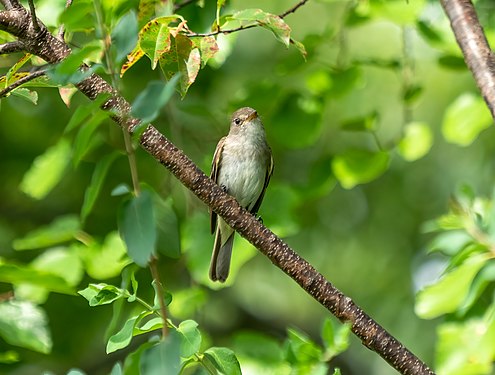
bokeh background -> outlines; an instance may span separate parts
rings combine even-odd
[[[495,130],[483,107],[454,130],[447,120],[462,95],[472,101],[480,101],[479,94],[457,48],[445,16],[437,1],[310,1],[285,19],[292,29],[292,37],[306,45],[307,62],[292,45],[288,50],[265,29],[255,28],[220,38],[220,55],[203,69],[183,100],[177,93],[163,109],[153,124],[208,174],[216,142],[228,132],[229,116],[237,108],[247,105],[255,108],[262,117],[275,160],[275,171],[260,212],[266,224],[371,316],[427,363],[434,366],[437,320],[422,320],[414,314],[414,303],[416,291],[439,276],[444,261],[439,255],[428,255],[424,247],[432,237],[423,231],[424,223],[446,212],[449,198],[458,185],[468,182],[480,196],[492,193],[494,179]],[[181,251],[180,259],[161,258],[160,268],[165,287],[180,300],[192,288],[200,297],[185,307],[170,307],[175,319],[194,318],[210,343],[234,348],[238,334],[257,330],[283,342],[287,327],[297,327],[319,343],[322,324],[329,313],[239,236],[235,241],[233,274],[225,288],[207,282],[207,269],[212,245],[207,208],[143,150],[136,150],[139,178],[171,203],[177,219]],[[75,109],[89,102],[81,93],[75,94],[68,109],[54,88],[41,88],[37,106],[14,96],[1,100],[0,125],[0,256],[4,261],[29,264],[45,250],[15,251],[13,241],[65,214],[78,214],[96,162],[115,149],[122,153],[111,166],[95,206],[84,225],[84,232],[101,239],[117,228],[117,214],[121,198],[109,194],[119,184],[131,182],[120,129],[109,120],[98,129],[101,140],[77,166],[67,165],[63,178],[45,198],[36,201],[18,188],[35,158],[60,140]],[[41,306],[46,313],[53,341],[52,353],[44,354],[10,346],[0,338],[0,352],[14,349],[19,355],[17,363],[0,365],[0,373],[37,374],[46,371],[62,375],[74,366],[90,374],[108,374],[114,362],[122,360],[129,350],[106,355],[104,334],[113,313],[110,306],[91,308],[82,296],[51,293]],[[392,368],[353,337],[349,349],[331,362],[346,374],[395,374]],[[132,102],[149,81],[163,78],[159,68],[152,72],[148,59],[142,59],[122,77],[122,95]],[[206,0],[203,7],[191,4],[180,11],[192,31],[206,32],[215,18],[215,2]],[[230,0],[223,12],[256,7],[277,15],[294,5],[294,1],[245,1]],[[66,1],[38,0],[39,18],[54,27]],[[489,38],[493,35],[493,3],[478,0],[477,7]],[[137,273],[143,297],[152,298],[151,277],[145,268]],[[19,56],[0,56],[0,70],[4,74]],[[90,32],[73,36],[73,45],[79,46],[92,37]],[[95,280],[85,273],[78,285],[80,290]],[[12,285],[0,282],[0,293],[12,290]],[[120,285],[119,275],[104,281]],[[421,134],[403,141],[415,129]],[[466,132],[474,135],[467,141],[463,138]],[[471,122],[478,124],[475,130],[470,129]],[[421,124],[410,131],[411,123]],[[131,349],[145,338],[138,338]]]

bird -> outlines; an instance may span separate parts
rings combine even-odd
[[[231,118],[229,133],[218,142],[213,158],[210,178],[222,187],[224,191],[234,197],[240,205],[256,216],[273,172],[273,159],[271,149],[266,140],[265,130],[261,120],[256,110],[249,107],[243,107],[234,112]],[[229,274],[231,257],[235,231],[211,209],[210,214],[211,234],[215,233],[215,238],[208,277],[213,281],[225,282]]]

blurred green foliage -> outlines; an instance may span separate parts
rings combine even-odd
[[[137,185],[133,183],[123,133],[99,107],[105,96],[91,103],[80,93],[53,88],[82,78],[76,68],[84,61],[114,85],[133,106],[134,112],[152,123],[207,173],[216,143],[228,130],[228,115],[241,106],[255,107],[262,117],[275,160],[275,171],[260,212],[266,225],[277,233],[363,309],[440,374],[490,374],[495,354],[493,296],[495,276],[493,262],[495,218],[493,204],[495,135],[491,119],[467,69],[438,2],[422,0],[312,0],[282,20],[274,16],[294,6],[296,1],[252,1],[247,5],[240,0],[194,2],[174,12],[172,1],[76,0],[65,10],[65,1],[36,0],[37,15],[54,33],[63,22],[74,54],[43,77],[15,90],[0,102],[0,373],[19,374],[59,373],[96,374],[176,373],[183,365],[185,374],[225,373],[286,374],[394,374],[394,370],[350,335],[348,327],[327,319],[328,313],[241,238],[236,239],[231,276],[225,285],[210,283],[207,273],[213,239],[209,232],[208,210],[158,163],[136,147]],[[43,62],[30,55],[16,54],[0,56],[0,86],[6,87]],[[489,40],[495,39],[493,2],[481,0],[475,2]],[[167,304],[171,334],[162,342],[156,338],[163,323],[157,314],[159,297]],[[149,269],[136,267],[156,256],[164,288],[152,284]],[[191,36],[253,24],[260,26],[225,35]],[[0,43],[13,38],[0,31]]]

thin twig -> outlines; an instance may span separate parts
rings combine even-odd
[[[28,0],[29,5],[30,9],[33,26],[35,30],[35,31],[39,31],[40,29],[37,18],[34,4],[34,0]]]
[[[155,293],[157,297],[160,309],[160,314],[163,321],[162,335],[164,339],[168,334],[167,317],[167,313],[166,306],[164,300],[163,291],[164,289],[160,280],[159,272],[157,262],[157,257],[153,256],[149,264],[154,283],[155,289]]]
[[[40,70],[32,73],[16,81],[4,89],[0,91],[0,98],[4,97],[9,93],[20,86],[41,76],[45,75],[46,72],[44,70]]]
[[[178,4],[175,4],[174,7],[174,12],[176,12],[185,7],[188,5],[192,4],[194,2],[198,0],[185,0]]]
[[[308,0],[303,0],[301,1],[291,8],[279,15],[279,17],[283,19],[284,18],[288,15],[295,12],[298,8],[304,5]]]
[[[15,53],[18,52],[23,51],[24,45],[22,42],[18,41],[11,41],[13,42],[9,42],[2,44],[0,44],[0,55],[7,54]]]
[[[220,34],[228,34],[256,27],[260,25],[258,22],[253,24],[246,25],[244,26],[240,26],[236,28],[223,30],[218,30],[208,33],[189,33],[185,35],[188,37],[201,37],[214,36]],[[294,6],[277,16],[283,19],[288,15],[294,12],[299,8],[305,4],[309,0],[302,0]]]
[[[57,34],[57,37],[61,40],[63,41],[65,36],[65,27],[62,23],[62,25],[60,25],[59,30]],[[72,0],[66,0],[66,2],[65,9],[69,8],[72,4]]]
[[[463,54],[467,65],[471,71],[484,99],[488,106],[494,119],[495,119],[495,57],[489,45],[476,13],[474,6],[470,0],[441,0],[441,3],[450,21],[452,29]]]

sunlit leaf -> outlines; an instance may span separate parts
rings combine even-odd
[[[106,237],[103,243],[94,243],[81,249],[81,256],[85,264],[86,271],[92,278],[100,280],[111,278],[119,275],[123,268],[130,263],[130,259],[127,256],[125,245],[117,232],[110,232]]]
[[[5,77],[5,85],[6,87],[12,83],[11,79],[14,74],[16,74],[19,69],[27,62],[31,59],[32,55],[28,53],[27,53],[9,69]]]
[[[29,170],[24,175],[20,187],[23,192],[35,199],[42,199],[58,184],[61,179],[70,159],[71,149],[69,142],[62,138],[57,144],[49,148],[41,155],[34,160]]]
[[[437,364],[436,369],[438,374],[458,375],[475,374],[488,374],[492,372],[493,362],[493,358],[495,354],[495,347],[492,345],[495,340],[495,322],[493,314],[489,314],[488,316],[482,319],[470,319],[464,322],[447,322],[440,325],[438,329],[438,341],[436,357]]]
[[[194,287],[195,286],[178,291],[174,291],[173,300],[169,307],[169,309],[172,315],[177,318],[184,319],[191,316],[203,306],[207,299],[205,289],[198,287],[200,286]]]
[[[442,132],[446,140],[449,142],[463,146],[466,146],[472,143],[484,129],[488,128],[493,122],[490,112],[485,103],[481,97],[470,93],[464,93],[448,106],[445,113],[442,125]]]
[[[143,52],[150,58],[152,65],[152,69],[155,69],[160,57],[165,53],[169,52],[171,47],[171,39],[169,27],[170,23],[178,19],[178,16],[169,16],[163,17],[156,18],[148,22],[139,32],[139,45]]]
[[[199,351],[201,343],[201,335],[197,327],[198,323],[192,320],[185,320],[179,324],[177,331],[181,334],[181,356],[185,358],[189,357],[193,355]]]
[[[26,235],[22,238],[14,240],[13,247],[16,250],[29,250],[53,246],[56,245],[61,244],[74,239],[80,230],[80,222],[76,215],[67,215],[55,219],[51,224],[36,229]]]
[[[344,188],[349,189],[353,188],[354,186],[372,181],[382,175],[388,168],[390,156],[388,152],[372,152],[361,150],[349,150],[342,154],[335,156],[332,162],[332,169],[336,177]]]
[[[25,348],[42,353],[46,354],[50,353],[52,346],[51,336],[48,327],[45,312],[39,307],[27,301],[17,301],[13,300],[9,301],[0,302],[0,336],[9,344]]]
[[[420,122],[413,122],[406,125],[404,129],[404,136],[398,146],[398,151],[405,160],[412,161],[419,159],[426,155],[429,151],[433,144],[433,135],[430,128],[426,123]]]
[[[127,320],[122,328],[116,333],[110,337],[107,343],[106,349],[106,353],[108,354],[127,347],[130,343],[133,336],[134,328],[139,320],[150,312],[144,312]]]
[[[263,333],[252,331],[254,332],[243,332],[237,333],[234,339],[234,350],[238,357],[241,358],[241,363],[243,356],[254,360],[259,363],[264,367],[271,365],[274,366],[281,364],[283,361],[283,352],[282,347],[278,341],[278,340]]]
[[[38,99],[38,95],[36,91],[33,91],[26,88],[21,87],[16,89],[11,92],[12,95],[15,96],[19,97],[31,103],[32,104],[37,105]]]
[[[219,49],[217,42],[215,38],[211,36],[196,38],[192,39],[195,45],[199,48],[201,59],[201,68],[203,68],[210,59],[215,57]]]
[[[227,348],[217,347],[213,347],[208,349],[204,353],[205,357],[207,358],[220,373],[234,375],[242,375],[240,365],[233,351]]]
[[[112,285],[102,283],[100,284],[89,284],[87,288],[78,291],[78,295],[79,294],[84,297],[88,301],[90,306],[98,306],[112,303],[118,299],[123,298],[129,295],[123,290]]]
[[[155,217],[152,200],[152,194],[149,190],[143,189],[139,195],[128,200],[123,203],[119,212],[119,231],[121,236],[126,244],[128,254],[134,262],[144,268],[151,258],[155,251],[157,235],[155,225]]]
[[[452,271],[446,274],[436,283],[425,288],[417,294],[415,310],[417,315],[424,319],[431,319],[447,313],[451,313],[457,309],[466,297],[472,282],[477,273],[481,269],[488,259],[486,254],[482,254],[471,258],[460,266]]]
[[[297,366],[304,364],[313,364],[319,362],[322,355],[322,350],[305,334],[295,329],[288,328],[287,351],[287,359],[290,364]]]
[[[350,343],[349,339],[351,331],[351,324],[349,323],[343,324],[339,323],[335,323],[334,320],[327,318],[324,323],[321,335],[324,342],[325,347],[325,351],[324,356],[326,362],[330,360],[339,354],[343,352],[348,348]]]
[[[139,45],[136,45],[136,46],[133,51],[130,52],[127,56],[127,61],[122,65],[120,73],[120,77],[122,77],[127,71],[129,69],[136,63],[144,56],[144,52]]]
[[[246,21],[257,22],[263,27],[271,31],[275,35],[276,39],[288,47],[290,42],[290,34],[291,30],[289,26],[285,22],[285,21],[278,16],[268,13],[267,13],[260,9],[246,9],[236,12],[232,15],[232,19],[242,21]]]
[[[7,350],[9,351],[1,352],[0,353],[0,363],[3,364],[11,364],[16,363],[20,361],[20,357],[18,352],[11,350]]]

